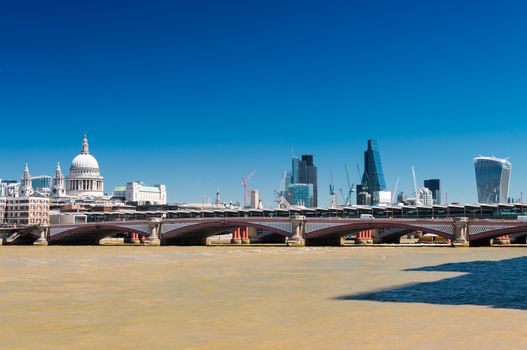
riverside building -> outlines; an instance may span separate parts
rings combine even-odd
[[[165,205],[167,201],[166,185],[160,184],[152,186],[147,186],[142,182],[128,182],[126,186],[119,186],[115,187],[112,193],[112,198],[120,200],[127,203],[134,203],[138,205],[143,205],[147,204],[154,205]]]
[[[49,224],[50,206],[50,199],[47,197],[33,191],[32,183],[32,179],[29,172],[29,166],[26,164],[23,175],[20,182],[19,193],[17,196],[10,196],[0,197],[0,224],[4,225],[17,226],[45,225]]]

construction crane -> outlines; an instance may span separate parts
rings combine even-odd
[[[216,193],[215,200],[215,206],[219,208],[220,206],[221,201],[220,194],[220,189],[218,188]]]
[[[400,179],[399,176],[396,181],[396,183],[394,191],[392,197],[391,203],[394,204],[395,202],[395,201],[397,194],[398,187]]]
[[[345,201],[346,204],[347,200],[346,196],[345,196],[343,191],[342,188],[339,188],[339,189],[341,196]]]
[[[362,178],[360,173],[360,169],[358,163],[356,165],[358,173],[360,183],[364,186],[363,189],[364,190],[368,190],[368,188],[370,181],[368,173],[365,170],[364,174],[366,178],[366,184],[363,183]]]
[[[284,171],[280,186],[280,190],[278,191],[275,190],[275,201],[279,206],[279,208],[287,208],[291,206],[285,197],[285,186],[287,174],[287,171]]]
[[[243,194],[243,208],[246,208],[247,188],[247,186],[250,179],[256,174],[256,170],[253,170],[246,178],[242,178]]]
[[[329,197],[330,207],[333,208],[337,207],[338,204],[336,200],[336,195],[334,186],[332,170],[331,173],[329,181]]]
[[[350,181],[348,168],[346,163],[345,165],[346,176],[347,180],[348,190],[346,198],[345,205],[351,205],[352,194],[355,190],[354,188],[354,184],[351,184]]]
[[[417,187],[417,184],[415,170],[414,166],[410,167],[412,168],[413,182],[415,194],[415,201],[416,205],[422,205],[422,202],[421,202]]]

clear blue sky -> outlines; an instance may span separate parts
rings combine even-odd
[[[107,193],[116,185],[140,178],[148,183],[167,183],[170,201],[201,201],[201,196],[212,197],[219,186],[224,200],[242,200],[241,178],[256,168],[257,172],[249,187],[260,188],[265,205],[272,206],[273,190],[279,187],[282,172],[290,167],[291,147],[297,155],[312,153],[319,170],[319,197],[322,205],[328,205],[328,178],[332,168],[338,186],[345,187],[344,163],[349,164],[353,183],[358,181],[355,163],[361,164],[368,137],[378,140],[388,187],[393,187],[398,176],[401,180],[399,189],[411,193],[411,166],[415,164],[418,180],[438,176],[451,201],[476,202],[476,192],[472,158],[478,154],[510,157],[513,165],[511,197],[527,190],[527,161],[525,145],[527,130],[527,3],[520,1],[225,1],[0,1],[0,178],[20,178],[25,161],[29,162],[32,174],[52,174],[58,160],[67,172],[72,158],[80,151],[83,130],[88,132],[91,149],[101,166]]]

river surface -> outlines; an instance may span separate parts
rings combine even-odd
[[[42,247],[0,246],[0,349],[370,349],[525,349],[527,329],[527,248],[423,248],[353,247],[330,248],[246,247]]]

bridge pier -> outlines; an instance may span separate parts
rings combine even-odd
[[[305,216],[300,215],[296,215],[291,218],[292,232],[292,236],[286,240],[287,246],[305,246],[306,242],[305,239],[305,220],[306,222]]]
[[[159,239],[159,234],[161,231],[162,220],[159,218],[154,218],[149,221],[150,234],[147,240],[144,241],[144,245],[149,246],[160,246],[161,244],[160,237]]]
[[[373,241],[372,230],[361,230],[357,234],[356,233],[355,244],[360,245],[369,245],[373,244]]]
[[[305,239],[305,245],[308,246],[344,246],[345,236],[343,237],[339,235],[332,235],[334,236],[330,236],[315,238],[311,238]]]
[[[457,247],[468,247],[470,244],[468,238],[469,234],[468,219],[467,217],[460,217],[458,218],[454,218],[453,225],[454,239],[452,242],[452,246]]]
[[[244,244],[250,244],[249,233],[249,227],[243,227],[241,230],[241,243]]]
[[[493,244],[496,245],[509,245],[511,242],[509,235],[505,235],[498,237],[493,240]]]
[[[242,243],[241,234],[241,228],[235,228],[233,231],[233,235],[231,240],[231,244],[240,244]]]
[[[38,230],[39,237],[33,244],[36,246],[46,246],[48,245],[48,241],[47,239],[49,226],[41,226],[34,228],[34,230]]]

